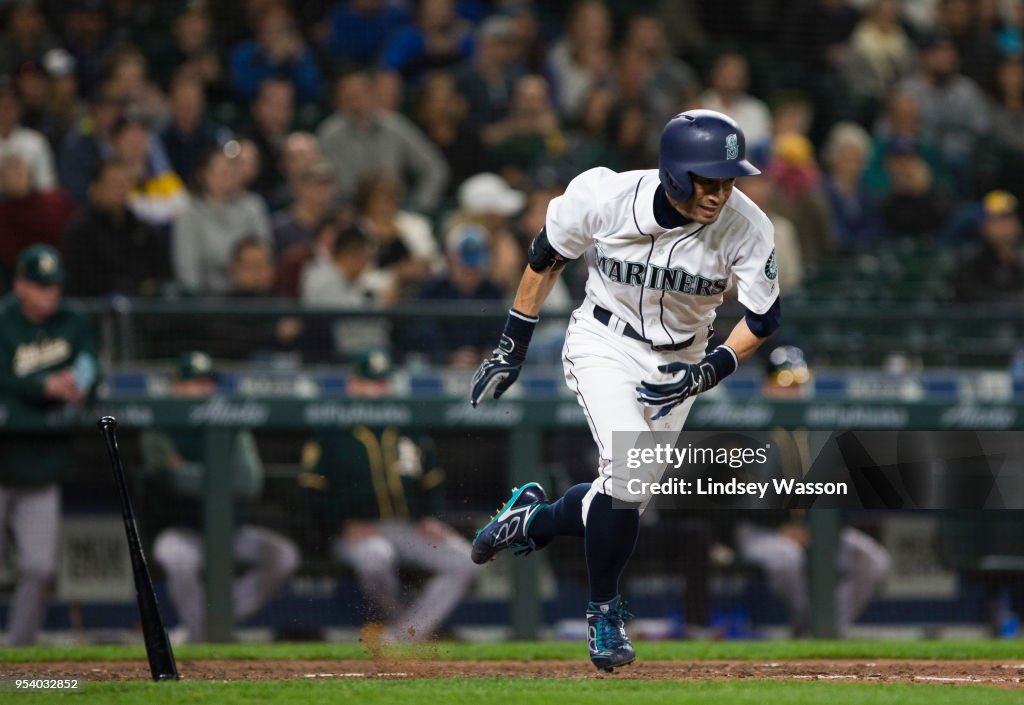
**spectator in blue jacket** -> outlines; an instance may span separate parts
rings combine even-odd
[[[498,15],[487,19],[481,24],[476,33],[476,51],[472,59],[461,65],[455,73],[456,87],[468,103],[467,123],[476,132],[486,125],[496,123],[505,118],[509,109],[516,82],[526,71],[516,60],[517,44],[513,22],[510,18]]]
[[[313,54],[294,25],[293,17],[285,4],[274,2],[267,6],[259,20],[255,39],[240,43],[231,53],[230,70],[232,89],[240,100],[250,102],[255,98],[262,82],[271,77],[283,77],[294,84],[298,103],[317,102],[321,93],[321,72]]]
[[[872,247],[884,236],[883,226],[879,211],[879,205],[864,182],[863,177],[871,154],[871,138],[863,128],[853,122],[839,122],[832,128],[824,149],[824,155],[827,171],[825,190],[831,208],[834,230],[843,250],[860,250]]]
[[[473,45],[470,25],[458,16],[454,0],[419,0],[415,22],[399,29],[393,34],[384,49],[381,63],[383,68],[400,73],[406,81],[407,85],[418,86],[424,75],[431,70],[451,68],[473,54]]]
[[[374,62],[393,31],[408,23],[409,17],[406,8],[385,0],[350,0],[333,7],[328,17],[328,33],[324,47],[332,59],[343,61],[349,61],[362,65],[368,65]]]
[[[205,152],[225,144],[231,137],[231,131],[215,124],[206,117],[206,100],[204,83],[197,75],[185,73],[177,75],[172,81],[168,90],[169,122],[159,133],[174,171],[186,182],[191,179],[200,158]]]
[[[69,193],[78,206],[88,205],[88,193],[90,180],[102,161],[113,156],[114,149],[111,143],[113,132],[124,108],[123,102],[110,91],[103,90],[93,95],[88,115],[79,120],[68,132],[63,139],[57,155],[58,179],[63,188]]]

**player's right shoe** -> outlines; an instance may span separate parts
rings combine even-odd
[[[516,549],[516,555],[525,555],[538,548],[528,536],[529,526],[538,509],[546,505],[547,498],[544,489],[537,483],[531,482],[520,488],[515,488],[510,498],[485,526],[478,531],[472,545],[472,559],[474,563],[483,564],[494,558],[497,553],[508,548]]]
[[[588,645],[591,662],[600,670],[611,673],[615,667],[630,664],[635,660],[635,651],[624,629],[624,622],[634,616],[626,610],[626,603],[617,595],[612,601],[601,603],[590,602],[587,607],[588,637]]]

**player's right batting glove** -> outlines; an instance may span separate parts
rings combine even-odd
[[[490,357],[483,362],[474,375],[472,380],[471,403],[474,408],[493,390],[493,398],[497,399],[516,381],[525,358],[533,331],[539,319],[511,309],[508,316],[499,344]]]
[[[661,407],[651,420],[657,420],[668,414],[678,405],[690,397],[708,390],[737,368],[738,362],[735,352],[727,346],[721,345],[696,364],[677,362],[659,366],[658,370],[663,373],[672,374],[681,373],[677,379],[666,383],[659,383],[644,381],[636,389],[638,394],[637,400],[646,405]]]

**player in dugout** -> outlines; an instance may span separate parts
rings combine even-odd
[[[438,464],[433,444],[429,436],[413,434],[399,427],[355,425],[345,433],[334,428],[317,434],[302,449],[302,472],[298,479],[307,512],[317,523],[312,528],[316,543],[329,545],[334,558],[351,566],[369,605],[369,621],[363,635],[368,642],[385,645],[398,642],[421,641],[431,637],[466,594],[480,571],[469,559],[470,543],[439,517],[444,501],[444,471]],[[349,397],[358,399],[377,398],[391,394],[392,362],[385,349],[375,348],[357,355],[345,389]],[[430,574],[425,586],[411,605],[403,605],[398,566],[412,566]]]
[[[203,460],[203,433],[194,431],[164,432],[146,429],[140,438],[147,503],[140,515],[146,517],[148,533],[153,537],[153,556],[167,577],[168,591],[182,624],[168,631],[173,644],[205,642],[206,598],[201,575],[205,561],[202,529],[202,495],[207,467]],[[246,517],[245,502],[257,499],[263,492],[264,470],[252,432],[244,428],[236,436],[232,453],[236,527],[233,542],[233,558],[245,568],[236,579],[233,588],[234,617],[241,622],[253,616],[282,588],[298,568],[300,561],[299,549],[291,539],[268,527],[256,525]],[[172,397],[199,399],[210,396],[217,389],[216,374],[211,357],[202,351],[188,351],[179,356],[170,389]]]

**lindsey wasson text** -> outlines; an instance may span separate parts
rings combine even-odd
[[[751,496],[756,496],[762,499],[771,491],[777,496],[790,495],[842,496],[848,495],[848,486],[846,482],[802,482],[792,479],[774,479],[769,482],[744,482],[734,478],[727,481],[714,481],[703,478],[692,480],[672,478],[657,483],[644,481],[634,478],[627,482],[627,492],[638,496],[657,495]]]

